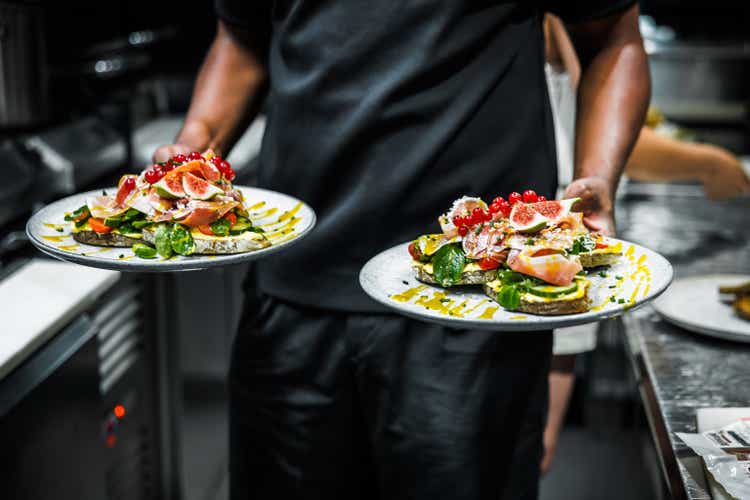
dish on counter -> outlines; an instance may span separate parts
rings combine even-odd
[[[663,319],[684,329],[697,333],[719,338],[744,342],[750,342],[750,322],[740,316],[733,307],[735,293],[722,294],[722,290],[738,289],[750,281],[750,274],[712,274],[684,277],[676,280],[665,294],[653,303],[654,309]],[[733,300],[726,300],[729,295]]]
[[[587,312],[591,309],[589,271],[593,269],[604,275],[603,269],[619,262],[623,255],[622,245],[599,234],[592,233],[583,225],[582,213],[572,211],[580,199],[547,200],[530,189],[521,194],[512,192],[506,200],[497,196],[489,206],[479,198],[465,196],[455,201],[449,210],[438,218],[442,233],[422,235],[408,246],[414,275],[421,282],[446,288],[461,286],[481,285],[488,296],[507,310],[537,315],[567,315]],[[613,283],[622,278],[616,275],[611,277]]]

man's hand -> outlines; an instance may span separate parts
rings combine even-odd
[[[574,207],[584,213],[583,223],[591,230],[609,236],[614,236],[615,232],[613,197],[609,183],[600,177],[583,177],[572,182],[566,189],[563,198],[570,198],[578,197],[582,200]]]
[[[160,146],[153,154],[153,163],[160,163],[168,160],[176,154],[182,154],[187,155],[197,149],[185,144],[169,144]]]

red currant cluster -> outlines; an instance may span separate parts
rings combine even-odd
[[[507,202],[502,196],[496,197],[490,205],[488,211],[484,211],[478,207],[473,209],[469,215],[465,216],[455,215],[452,220],[460,235],[464,236],[468,233],[469,227],[493,220],[495,214],[499,214],[503,217],[508,218],[511,212],[512,206],[519,202],[530,203],[542,202],[548,200],[542,195],[537,195],[535,191],[531,190],[527,190],[522,194],[515,192],[509,193]]]
[[[181,154],[176,154],[167,161],[154,165],[146,171],[144,175],[147,182],[153,184],[157,182],[175,168],[187,162],[196,160],[207,161],[199,152],[194,151],[187,155]],[[216,154],[208,161],[215,166],[228,181],[233,181],[236,175],[230,164],[225,160]]]

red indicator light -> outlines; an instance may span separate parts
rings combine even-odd
[[[115,445],[117,441],[117,436],[113,434],[111,434],[107,436],[105,441],[108,448],[113,448]]]
[[[113,411],[115,416],[119,419],[121,419],[125,416],[126,412],[125,407],[119,404],[115,406]]]

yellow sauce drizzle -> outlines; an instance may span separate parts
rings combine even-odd
[[[513,320],[520,320],[527,319],[527,316],[523,315],[514,315],[516,316],[512,316],[508,319]]]
[[[69,237],[67,236],[69,235],[57,235],[53,236],[42,236],[43,239],[54,242],[60,242]]]
[[[72,244],[70,245],[62,245],[58,246],[58,248],[65,251],[72,252],[80,247],[80,245],[78,244]]]
[[[462,310],[465,308],[468,302],[467,300],[464,300],[456,306],[450,309],[448,313],[449,315],[459,317],[463,317],[467,313],[466,312]]]
[[[286,237],[281,239],[271,239],[272,243],[273,243],[277,245],[283,243],[292,239],[296,237],[298,235],[294,231],[291,233]]]
[[[291,220],[282,226],[276,228],[271,231],[265,233],[265,236],[270,239],[277,238],[289,234],[294,228],[301,220],[301,218],[292,218]]]
[[[491,319],[493,318],[495,313],[498,311],[499,307],[495,306],[488,306],[482,313],[478,318],[481,319]]]
[[[129,260],[135,257],[135,255],[130,255],[132,256],[128,256],[118,257],[120,261],[121,260]]]
[[[50,228],[51,228],[57,231],[64,230],[65,226],[66,225],[61,224],[47,223],[43,223],[44,226]]]
[[[488,302],[488,299],[483,299],[480,301],[474,306],[467,310],[464,314],[467,315],[471,314],[473,312],[479,308],[479,307]]]
[[[279,216],[278,221],[279,222],[292,218],[300,209],[302,207],[302,203],[300,201],[294,208],[286,212]]]
[[[273,207],[263,212],[261,212],[254,214],[249,214],[251,215],[251,219],[262,219],[274,214],[279,210],[277,209],[279,208]],[[274,223],[270,223],[259,226],[259,227],[263,227],[277,223],[275,221]]]
[[[256,210],[263,207],[266,203],[266,201],[261,201],[247,208],[248,211],[252,210]]]
[[[409,289],[399,294],[392,295],[391,298],[392,299],[399,302],[407,302],[411,300],[421,292],[428,288],[424,284],[416,287]]]
[[[448,314],[450,308],[454,303],[454,301],[447,298],[445,294],[441,292],[434,292],[432,297],[422,296],[414,303],[424,307],[429,310],[435,311],[441,314]]]
[[[632,259],[635,249],[634,245],[631,245],[625,253],[625,255]]]

